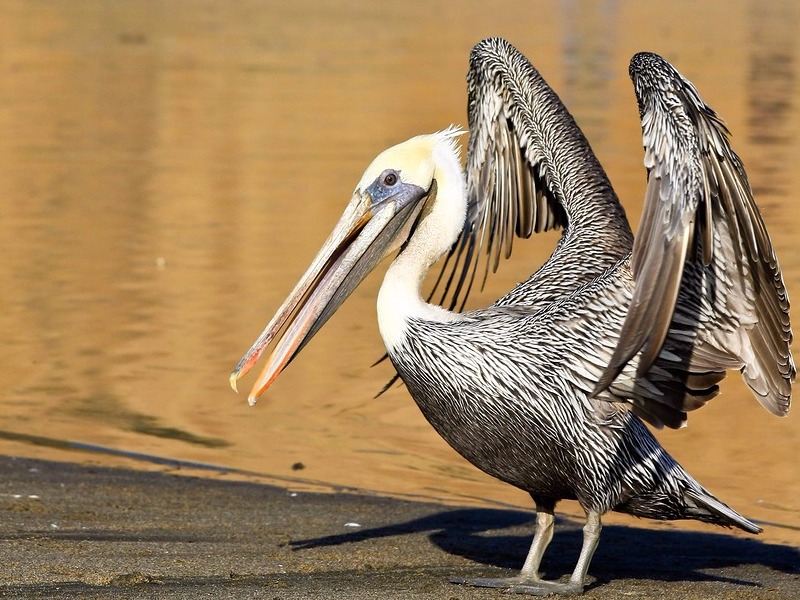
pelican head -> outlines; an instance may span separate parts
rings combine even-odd
[[[415,137],[388,149],[378,155],[366,170],[341,218],[306,272],[256,341],[239,362],[230,377],[232,388],[250,370],[270,343],[283,331],[247,399],[252,405],[370,272],[385,258],[397,250],[409,239],[417,223],[424,217],[426,201],[436,196],[437,150],[445,143],[453,150],[453,138],[461,132],[453,127],[443,132]]]

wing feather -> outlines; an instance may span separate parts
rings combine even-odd
[[[762,405],[776,415],[788,413],[795,368],[789,347],[792,339],[787,292],[768,232],[756,204],[741,161],[729,145],[727,128],[717,114],[701,100],[695,88],[660,56],[641,52],[632,59],[630,71],[639,104],[648,177],[643,214],[634,245],[631,266],[636,286],[613,356],[592,395],[608,388],[632,360],[636,363],[636,379],[652,378],[656,367],[672,364],[683,375],[681,383],[696,387],[715,381],[725,369],[738,368]],[[695,408],[691,393],[684,397],[680,394],[667,394],[663,399],[650,397],[647,403],[665,402],[678,412]],[[675,366],[669,348],[680,343],[687,358]],[[707,373],[706,379],[695,374],[696,370]],[[660,381],[661,388],[671,385],[667,380]]]
[[[467,170],[468,190],[468,212],[462,235],[451,250],[442,269],[450,274],[440,277],[441,282],[456,280],[459,286],[435,285],[429,299],[441,290],[440,304],[452,310],[462,310],[474,283],[479,261],[483,261],[481,286],[485,284],[488,274],[498,270],[501,260],[511,257],[515,237],[526,238],[537,232],[566,227],[568,220],[567,212],[557,192],[547,185],[542,166],[541,134],[532,115],[533,110],[554,111],[567,120],[566,127],[579,131],[560,101],[525,57],[506,41],[496,38],[481,41],[472,51],[468,79],[468,117],[470,133]]]

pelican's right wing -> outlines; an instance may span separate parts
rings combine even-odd
[[[490,268],[495,272],[502,257],[511,256],[514,237],[529,238],[533,233],[580,224],[581,219],[591,218],[592,213],[605,213],[604,219],[616,218],[622,241],[613,250],[621,256],[627,251],[632,240],[626,219],[603,170],[582,133],[560,99],[526,58],[504,39],[490,38],[478,43],[471,52],[468,79],[468,117],[470,134],[466,169],[467,181],[468,213],[463,232],[449,254],[434,292],[444,286],[440,304],[450,309],[462,309],[474,281],[481,260],[485,261],[482,278],[484,283]],[[583,266],[574,262],[562,267],[560,288],[565,294],[598,273],[576,275]],[[571,192],[580,188],[581,195]]]
[[[525,57],[506,40],[488,37],[472,48],[468,77],[468,118],[470,134],[466,169],[468,206],[466,219],[461,235],[447,255],[439,277],[428,298],[450,310],[462,310],[480,270],[483,283],[490,269],[495,272],[502,257],[509,258],[515,237],[528,238],[534,233],[558,228],[603,233],[605,237],[586,236],[585,253],[578,249],[561,261],[550,260],[524,284],[498,302],[507,304],[540,305],[559,299],[598,275],[615,260],[629,252],[633,238],[623,210],[603,170],[578,126],[559,98]]]
[[[659,386],[681,386],[676,373],[718,379],[725,369],[738,368],[762,405],[777,416],[788,413],[795,368],[789,347],[792,339],[787,292],[772,244],[754,199],[741,161],[729,145],[727,128],[713,110],[703,102],[693,85],[660,56],[642,52],[632,58],[630,72],[639,104],[648,177],[643,213],[634,244],[632,263],[635,288],[614,355],[593,394],[609,387],[628,362],[638,355],[635,375]],[[648,402],[666,404],[682,398],[682,394],[654,393]],[[689,396],[671,406],[680,412],[694,408]]]

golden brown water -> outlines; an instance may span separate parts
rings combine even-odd
[[[382,352],[374,308],[380,273],[367,280],[254,409],[228,388],[229,372],[304,270],[338,216],[370,159],[391,143],[465,121],[465,71],[470,46],[486,35],[505,36],[531,58],[581,123],[635,223],[644,186],[639,120],[627,72],[627,61],[636,50],[654,50],[671,59],[727,121],[756,191],[792,293],[800,293],[798,130],[798,11],[793,0],[694,3],[582,2],[320,2],[120,2],[3,2],[0,23],[0,325],[1,453],[90,462],[126,462],[118,456],[78,450],[82,445],[250,471],[298,487],[340,486],[461,503],[499,502],[528,507],[527,495],[485,476],[456,456],[426,424],[403,387],[372,399],[391,374],[388,366],[368,367]],[[689,428],[658,437],[701,482],[745,515],[767,522],[765,540],[800,543],[800,441],[797,412],[785,420],[767,415],[734,374],[724,384],[724,395],[691,417]],[[487,304],[547,259],[554,237],[518,244],[515,259],[503,267],[473,304]],[[565,503],[567,513],[578,514],[577,504]]]

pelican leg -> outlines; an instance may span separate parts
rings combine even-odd
[[[537,514],[537,523],[533,541],[527,557],[519,575],[511,578],[493,578],[453,579],[452,582],[481,587],[504,588],[510,593],[524,594],[537,596],[558,595],[582,595],[588,568],[599,541],[600,532],[602,528],[600,513],[588,512],[586,523],[583,529],[583,544],[577,564],[567,583],[542,580],[539,575],[539,568],[543,555],[553,536],[554,528],[554,515],[552,510],[538,509]]]
[[[552,594],[567,595],[575,595],[582,594],[589,565],[591,561],[598,544],[602,526],[600,513],[588,512],[586,522],[583,528],[583,543],[577,564],[568,582],[564,583],[540,580],[537,573],[533,573],[533,577],[526,578],[525,568],[529,565],[527,560],[519,577],[519,581],[508,588],[507,592],[540,596]],[[533,554],[533,546],[530,553]]]

